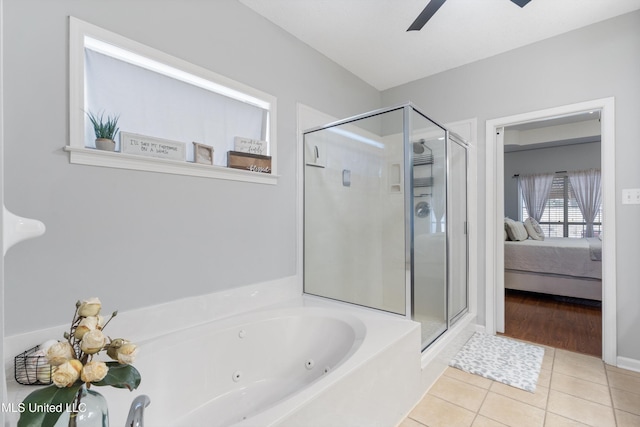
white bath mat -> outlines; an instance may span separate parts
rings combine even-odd
[[[544,354],[544,348],[503,337],[495,336],[476,332],[451,361],[449,365],[469,373],[474,374],[534,393]]]

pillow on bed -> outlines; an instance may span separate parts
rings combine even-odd
[[[528,234],[532,239],[537,240],[544,240],[544,233],[539,224],[535,219],[530,217],[524,223],[525,228]]]
[[[505,230],[506,230],[510,240],[515,241],[522,241],[527,239],[529,235],[523,223],[515,221],[509,218],[505,218]]]

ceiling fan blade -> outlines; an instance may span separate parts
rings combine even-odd
[[[510,0],[514,3],[522,8],[528,4],[531,0]]]
[[[420,31],[423,27],[431,18],[443,4],[447,0],[431,0],[429,3],[406,31]]]

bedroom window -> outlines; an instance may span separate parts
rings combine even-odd
[[[549,237],[558,237],[581,238],[586,237],[586,222],[579,208],[568,177],[566,176],[556,176],[553,180],[551,192],[540,221],[540,225],[544,231],[545,235]],[[594,234],[599,235],[602,231],[602,208],[601,206],[594,220]],[[522,219],[526,219],[528,216],[524,201],[522,201]]]

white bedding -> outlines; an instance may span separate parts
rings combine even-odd
[[[602,279],[602,261],[591,260],[594,250],[586,239],[560,238],[547,238],[541,241],[529,239],[517,242],[505,241],[505,270],[512,270],[565,275],[576,277]]]

